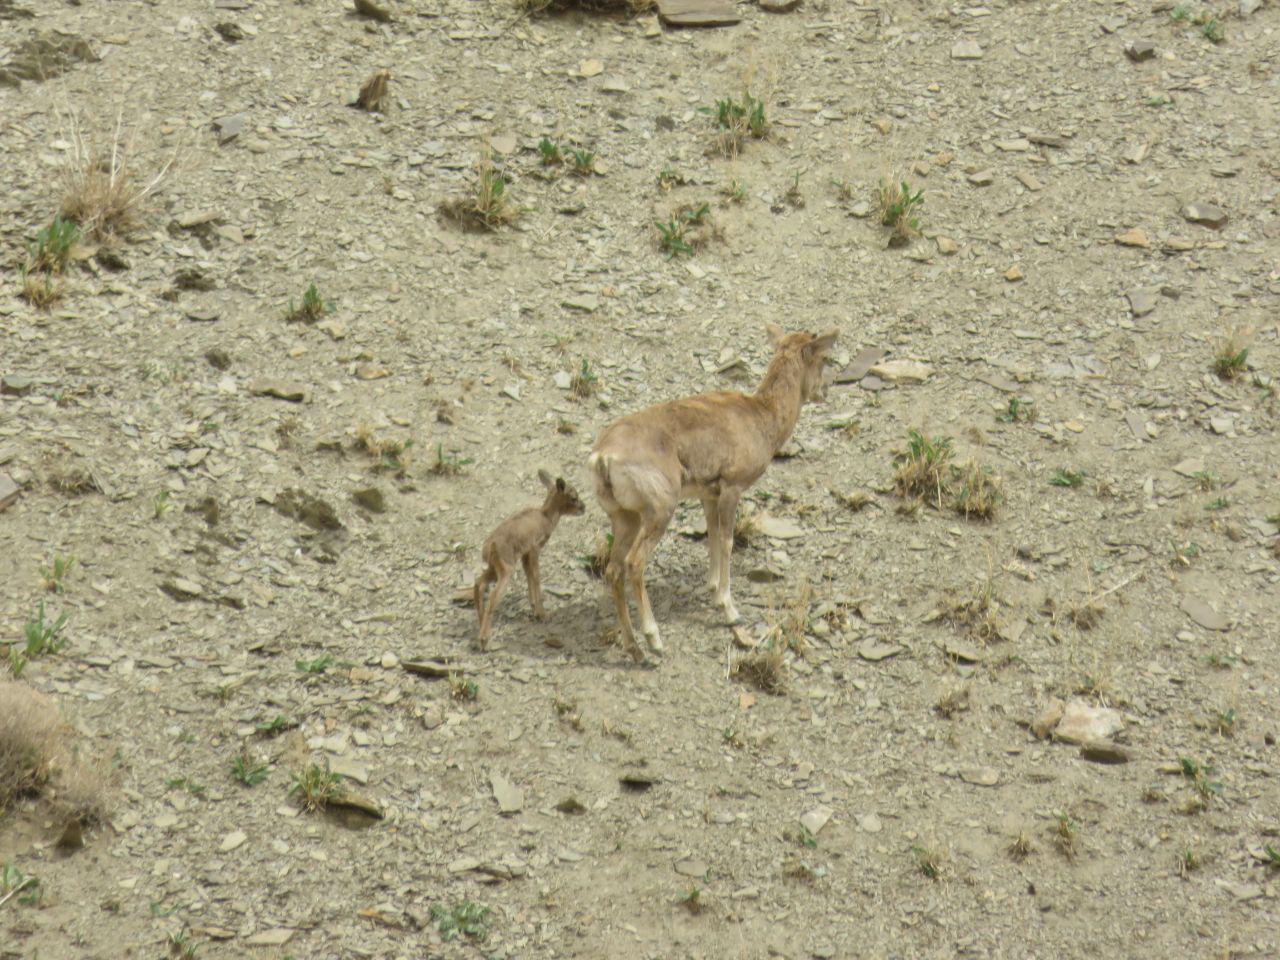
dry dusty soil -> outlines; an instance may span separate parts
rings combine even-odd
[[[337,0],[0,1],[0,260],[0,475],[21,489],[0,515],[0,631],[25,682],[57,699],[84,749],[112,762],[111,813],[69,853],[41,800],[28,797],[0,820],[0,859],[40,884],[0,905],[0,958],[141,957],[1011,958],[1280,957],[1280,466],[1275,379],[1280,360],[1280,5],[1269,3],[807,1],[782,14],[739,2],[737,25],[699,31],[604,11],[519,16],[507,0],[389,0],[389,23],[358,16]],[[793,329],[840,328],[830,384],[743,506],[757,517],[734,556],[735,592],[747,624],[735,635],[710,601],[698,505],[682,507],[649,569],[668,652],[652,670],[629,663],[598,581],[583,567],[606,527],[584,470],[591,440],[613,417],[687,392],[752,388],[768,360],[768,321]],[[103,149],[118,119],[135,184],[170,165],[132,235],[112,245],[82,237],[46,310],[21,296],[28,243],[54,218],[79,134]],[[463,602],[484,537],[503,514],[539,500],[538,468],[564,476],[588,499],[587,514],[564,520],[542,558],[550,618],[535,624],[519,579],[505,598],[488,653],[474,650],[475,612]],[[990,520],[897,495],[894,462],[914,429],[999,479],[1003,497]],[[462,229],[438,208],[473,187],[486,143],[518,218],[491,231]],[[708,107],[747,91],[764,103],[769,135],[724,156]],[[290,785],[312,763],[383,814],[303,809]],[[882,177],[922,192],[916,235],[892,247],[874,196]],[[1088,757],[1057,733],[1030,729],[1056,697],[1110,738]],[[784,652],[780,693],[761,691],[731,670],[751,645]],[[43,601],[62,648],[25,657],[24,629]],[[595,174],[540,161],[541,138],[595,154]],[[392,71],[384,114],[348,106],[372,72]],[[677,229],[705,204],[691,253],[661,251],[658,222]],[[313,282],[322,301],[310,322],[284,319]],[[231,774],[236,758],[267,776],[250,787]],[[403,663],[436,659],[443,678],[408,672]],[[56,590],[41,570],[74,557]]]

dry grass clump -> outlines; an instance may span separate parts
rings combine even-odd
[[[465,227],[494,232],[501,227],[514,223],[519,217],[520,210],[511,203],[508,191],[509,181],[493,163],[491,151],[486,148],[481,154],[475,166],[475,179],[469,191],[460,194],[441,203],[439,209],[443,215]]]
[[[949,487],[947,469],[954,454],[952,438],[944,436],[929,438],[915,429],[909,431],[907,449],[895,457],[896,473],[894,479],[895,490],[904,498],[921,500],[933,504],[940,510]]]
[[[70,737],[71,733],[53,702],[24,683],[5,681],[0,683],[0,815],[20,797],[39,794],[52,807],[56,815],[88,823],[102,820],[107,813],[108,779],[101,768],[78,758]]]
[[[384,69],[375,72],[364,84],[360,90],[355,105],[364,111],[383,113],[390,101],[389,86],[393,74],[388,70]]]
[[[68,159],[60,173],[61,198],[58,216],[77,223],[84,238],[104,243],[126,238],[140,226],[147,206],[168,175],[173,162],[172,157],[155,172],[145,176],[139,174],[133,165],[134,141],[124,137],[122,114],[118,114],[109,146],[104,148],[94,144],[87,139],[77,118],[72,117],[70,141],[72,146]]]
[[[968,519],[992,519],[999,504],[1003,501],[1002,484],[1000,478],[989,468],[972,459],[960,466],[951,468],[952,480],[955,487],[954,508]]]
[[[1216,349],[1211,367],[1221,380],[1230,381],[1234,380],[1245,374],[1248,368],[1248,356],[1254,333],[1253,329],[1248,327],[1240,327],[1220,341]]]

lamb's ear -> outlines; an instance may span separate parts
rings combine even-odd
[[[781,342],[785,337],[785,331],[777,325],[771,322],[767,322],[765,328],[770,347],[776,349]]]
[[[550,489],[555,485],[550,475],[544,469],[539,469],[537,475],[539,480],[545,488]]]
[[[814,337],[805,347],[805,355],[811,357],[815,355],[824,354],[834,346],[838,338],[839,329],[833,328]]]
[[[555,486],[558,492],[563,493],[567,487],[563,478],[557,478],[555,482]]]

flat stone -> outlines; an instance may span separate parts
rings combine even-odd
[[[799,818],[799,822],[811,835],[816,836],[830,820],[833,814],[832,808],[825,806],[819,806],[805,813]]]
[[[882,829],[882,823],[878,815],[873,812],[858,818],[858,827],[865,832],[872,833],[879,833]]]
[[[1004,277],[1008,282],[1017,282],[1023,279],[1023,275],[1021,269],[1016,265],[1012,266],[1005,272]]]
[[[310,388],[304,384],[299,383],[260,378],[250,381],[247,385],[248,392],[254,396],[268,396],[292,402],[309,402],[310,396]]]
[[[1230,626],[1228,618],[1216,610],[1206,601],[1189,594],[1184,596],[1180,604],[1180,609],[1197,624],[1206,629],[1216,631],[1226,631]]]
[[[753,519],[752,523],[753,529],[770,538],[782,540],[796,539],[805,536],[805,531],[796,522],[783,518],[779,518],[766,514],[761,514]]]
[[[957,41],[951,48],[951,58],[955,60],[979,60],[983,58],[984,52],[980,44],[974,40],[965,39]]]
[[[947,255],[951,255],[957,252],[959,247],[956,241],[946,236],[939,236],[934,239],[940,254]]]
[[[705,861],[693,858],[685,858],[674,862],[674,868],[675,872],[683,876],[696,878],[705,876],[708,870],[708,866]]]
[[[685,27],[708,27],[729,26],[739,23],[741,19],[736,10],[732,0],[657,0],[658,14],[662,21],[670,26]]]
[[[235,139],[243,132],[247,119],[247,114],[241,113],[214,120],[212,125],[217,136],[219,145],[223,145]]]
[[[236,830],[226,835],[220,844],[219,848],[220,852],[226,853],[234,850],[241,846],[247,839],[247,835],[244,831]]]
[[[349,757],[334,757],[329,762],[330,772],[364,785],[369,782],[369,774],[367,765]]]
[[[783,13],[790,12],[798,7],[803,0],[759,0],[759,6],[762,11],[772,13]]]
[[[981,786],[996,786],[999,782],[999,773],[995,768],[989,767],[964,768],[960,772],[960,777],[964,782]]]
[[[385,498],[381,490],[376,487],[369,487],[354,491],[352,497],[355,502],[371,512],[380,514],[385,512],[386,508]]]
[[[1037,192],[1043,189],[1043,185],[1039,180],[1029,173],[1025,171],[1016,171],[1014,176],[1028,191]]]
[[[907,360],[891,360],[874,365],[869,372],[886,381],[895,382],[925,382],[933,373],[932,367],[922,362]]]
[[[900,645],[885,643],[874,640],[865,640],[857,649],[857,653],[862,659],[872,662],[880,661],[894,656],[902,652],[904,648]]]
[[[1158,302],[1158,290],[1153,288],[1141,288],[1128,292],[1126,295],[1129,301],[1131,313],[1134,317],[1140,317],[1150,313],[1154,310]]]
[[[578,297],[570,298],[562,301],[561,305],[568,309],[589,313],[594,312],[599,309],[600,301],[598,297],[594,295],[584,295]]]
[[[1124,50],[1127,57],[1134,62],[1142,62],[1153,59],[1156,55],[1156,48],[1154,42],[1147,40],[1131,40],[1125,44]]]
[[[1004,152],[1025,152],[1030,150],[1032,144],[1026,137],[1012,139],[1000,140],[995,141],[995,146],[1000,150]]]
[[[1205,203],[1192,203],[1183,207],[1182,214],[1186,220],[1215,229],[1225,226],[1228,221],[1228,216],[1226,212],[1216,205]]]
[[[14,503],[22,490],[17,483],[6,473],[0,473],[0,511],[2,511]]]
[[[495,771],[490,774],[490,782],[493,795],[498,804],[500,813],[504,815],[516,813],[522,810],[524,801],[523,791],[500,773]]]
[[[9,374],[0,379],[0,394],[15,396],[23,396],[31,392],[35,385],[35,381],[31,378],[14,374]]]
[[[1091,705],[1082,700],[1074,699],[1066,703],[1061,718],[1052,731],[1054,739],[1075,744],[1105,740],[1123,728],[1123,723],[1119,712],[1113,709]]]
[[[1149,247],[1149,242],[1144,230],[1135,227],[1125,231],[1115,236],[1115,242],[1119,245],[1144,248]]]
[[[834,382],[838,384],[854,383],[864,378],[874,365],[884,358],[887,352],[884,348],[871,347],[863,349],[849,364],[834,376]]]
[[[1195,478],[1197,474],[1201,474],[1206,470],[1204,458],[1195,457],[1185,459],[1172,467],[1173,471],[1178,474],[1188,478]]]
[[[1098,741],[1087,741],[1080,746],[1080,757],[1092,762],[1112,765],[1128,763],[1130,759],[1130,753],[1120,746],[1105,740]]]
[[[275,928],[251,935],[245,939],[245,944],[252,946],[281,946],[289,942],[295,932],[291,929],[283,928]]]
[[[1234,434],[1234,419],[1230,417],[1211,417],[1210,422],[1211,430],[1217,435],[1224,436]]]
[[[973,173],[968,176],[968,181],[971,185],[980,186],[987,186],[994,182],[994,175],[992,169],[984,169]]]

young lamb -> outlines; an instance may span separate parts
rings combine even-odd
[[[474,585],[474,597],[479,626],[478,644],[482,651],[486,649],[496,606],[518,562],[522,563],[527,580],[530,599],[536,619],[545,618],[539,574],[539,556],[563,515],[581,515],[586,508],[576,491],[561,478],[554,480],[543,470],[538,470],[538,477],[548,492],[542,506],[525,509],[504,520],[484,542],[481,552],[486,568],[477,578]],[[488,592],[488,585],[495,582],[492,591]]]

